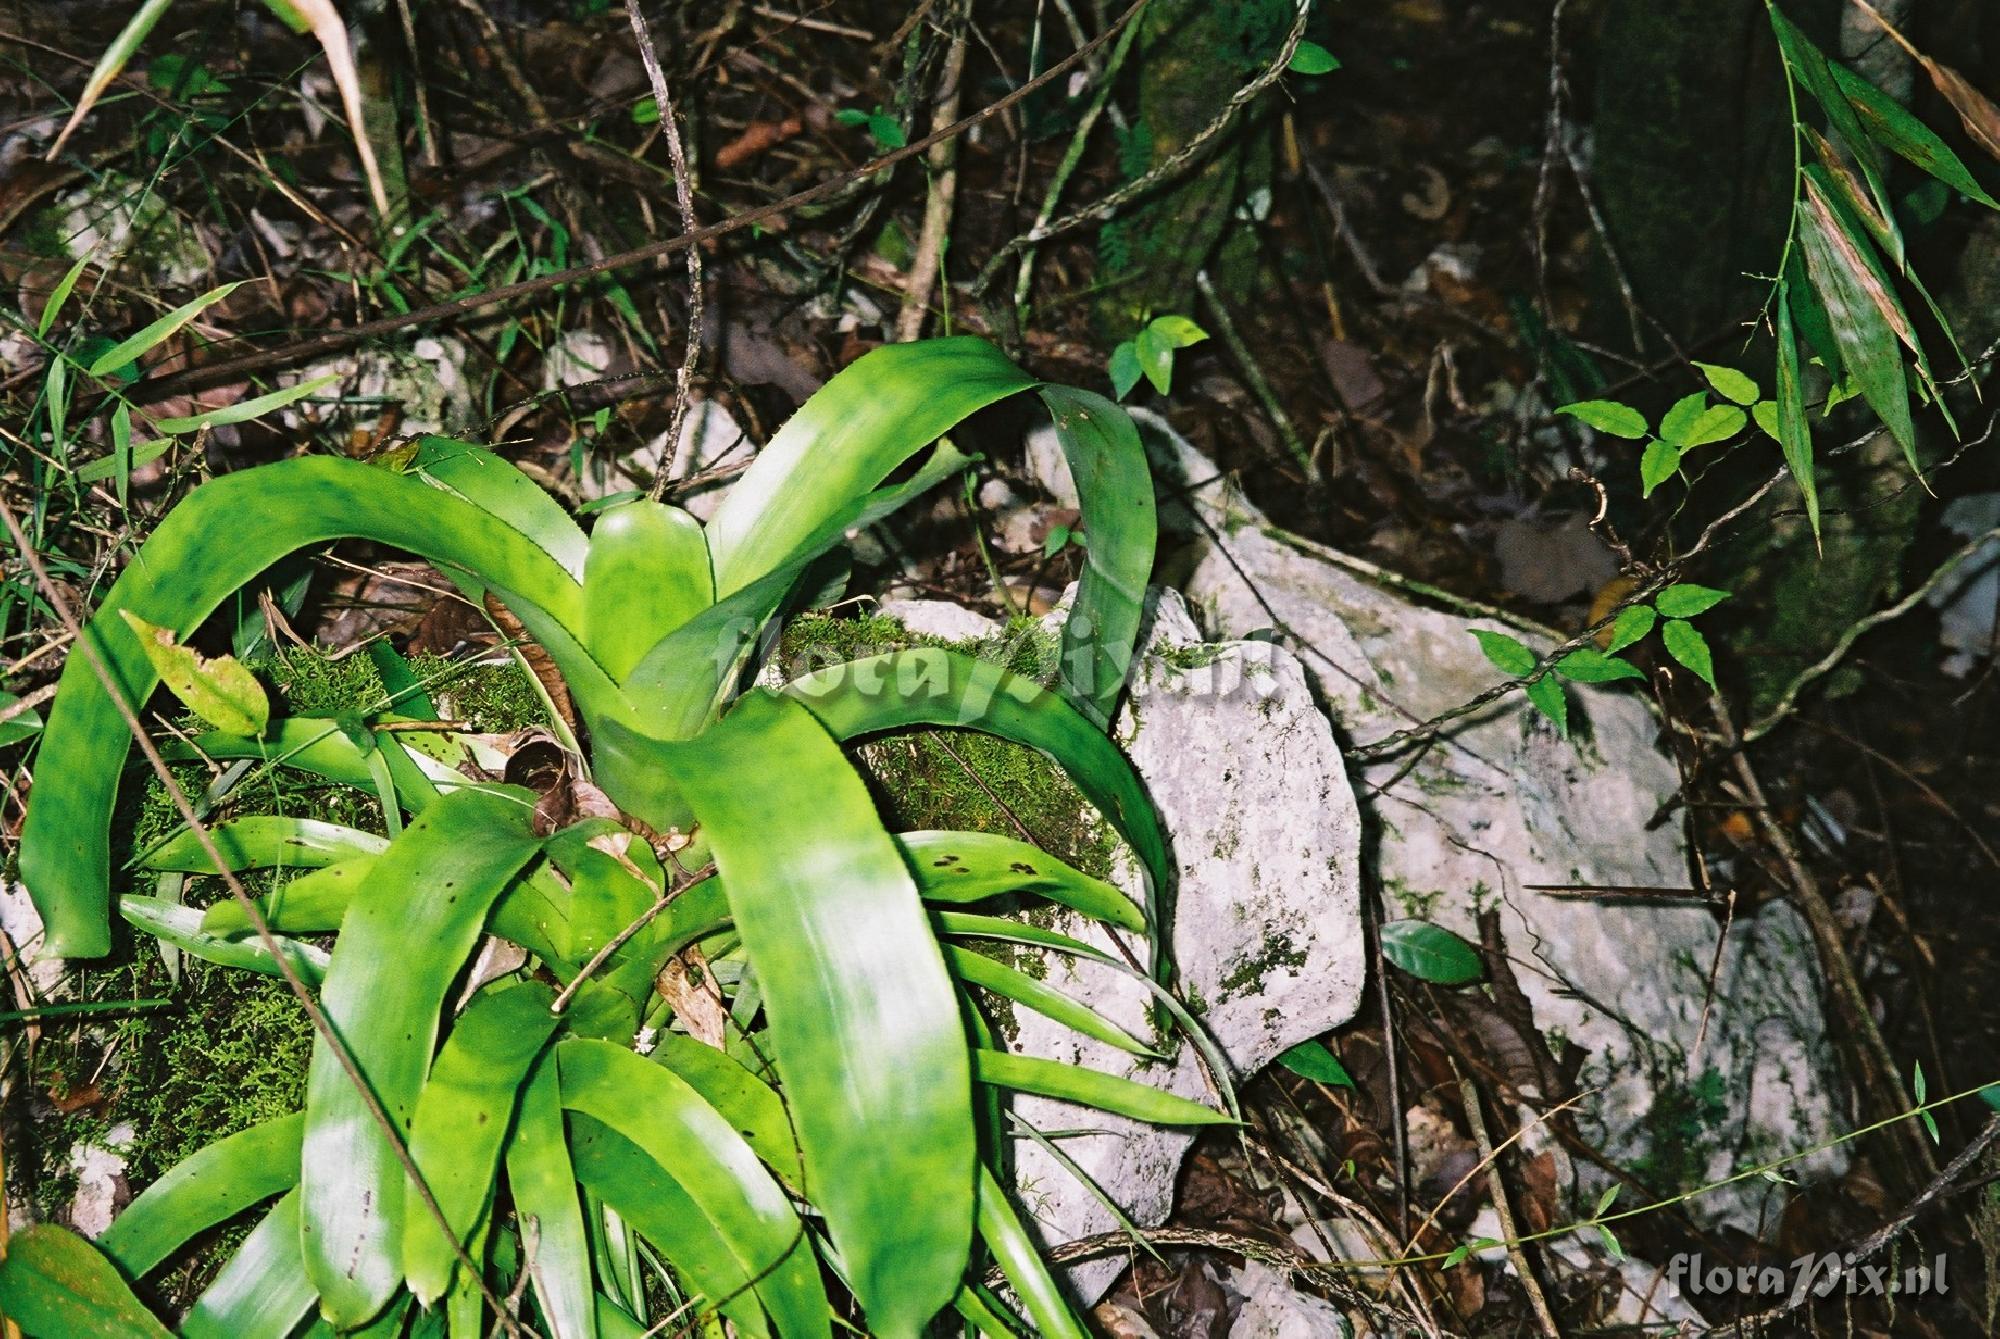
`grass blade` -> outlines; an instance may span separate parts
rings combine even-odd
[[[126,1207],[97,1243],[129,1278],[140,1279],[198,1234],[261,1201],[294,1188],[297,1183],[303,1116],[295,1114],[258,1124],[205,1147],[176,1165]]]
[[[173,0],[145,0],[102,54],[91,72],[70,116],[48,151],[47,160],[52,162],[59,156],[67,141],[110,84],[119,74],[170,6]]]
[[[103,376],[136,359],[160,344],[206,309],[230,294],[245,280],[221,285],[170,311],[98,355],[88,366],[87,371],[94,376]]]
[[[321,1006],[391,1119],[406,1130],[431,1062],[445,993],[478,939],[488,908],[541,845],[530,829],[532,798],[526,794],[467,789],[445,796],[416,817],[369,871],[347,913],[322,987]],[[300,1182],[308,1212],[302,1225],[306,1271],[320,1295],[322,1315],[337,1327],[355,1328],[381,1313],[403,1280],[405,1172],[384,1132],[335,1056],[319,1037],[309,1067]]]
[[[189,434],[205,428],[248,421],[293,403],[339,380],[339,374],[330,374],[252,398],[190,416],[155,420],[153,425],[156,430],[170,434]]]

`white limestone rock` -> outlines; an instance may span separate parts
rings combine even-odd
[[[64,248],[73,259],[91,255],[96,264],[108,268],[116,261],[130,261],[151,284],[168,289],[194,288],[210,276],[213,260],[197,227],[145,183],[117,172],[105,172],[90,184],[67,191],[56,200],[51,216]]]
[[[1355,785],[1367,797],[1374,868],[1392,914],[1428,917],[1476,940],[1478,911],[1497,906],[1515,973],[1545,1036],[1583,1048],[1581,1130],[1613,1159],[1662,1181],[1705,1181],[1827,1139],[1841,1124],[1815,953],[1802,918],[1782,903],[1738,919],[1724,946],[1705,1036],[1702,1013],[1720,925],[1699,905],[1551,896],[1529,885],[1617,885],[1686,890],[1690,878],[1680,822],[1666,808],[1679,782],[1645,698],[1628,690],[1570,687],[1573,739],[1565,741],[1515,693],[1456,723],[1412,765],[1407,754],[1358,770]],[[1164,526],[1188,539],[1186,592],[1214,636],[1274,635],[1295,651],[1343,741],[1368,743],[1464,702],[1500,679],[1469,634],[1476,627],[1507,631],[1534,646],[1549,638],[1436,592],[1427,603],[1368,565],[1276,530],[1156,415],[1137,413],[1161,484]],[[1783,1188],[1754,1178],[1687,1205],[1702,1223],[1773,1232]],[[1838,1172],[1847,1154],[1836,1148],[1793,1167],[1806,1178]],[[1586,1166],[1579,1198],[1597,1189]]]
[[[1329,724],[1313,702],[1300,661],[1284,649],[1261,642],[1205,643],[1176,593],[1156,592],[1131,693],[1113,728],[1158,809],[1178,872],[1169,921],[1180,990],[1239,1077],[1254,1073],[1284,1049],[1338,1026],[1353,1015],[1365,977],[1359,910],[1360,819]],[[1042,1146],[1024,1137],[1015,1147],[1018,1185],[1038,1236],[1049,1246],[1116,1227],[1099,1191],[1142,1226],[1164,1220],[1191,1135],[1032,1096],[1014,1102],[1015,1116],[1042,1132],[1083,1129],[1094,1132],[1061,1139],[1060,1148],[1097,1186],[1086,1187]],[[1009,1042],[1022,1053],[1079,1064],[1212,1103],[1214,1093],[1192,1047],[1182,1044],[1170,1063],[1144,1063],[1024,1009],[1017,1009]],[[1052,955],[1044,961],[1046,983],[1090,1005],[1135,1036],[1150,1037],[1148,992],[1129,975]],[[1124,1265],[1109,1256],[1073,1268],[1071,1281],[1086,1302],[1095,1301]],[[1110,950],[1110,938],[1100,927],[1067,914],[1054,927]],[[1129,867],[1119,881],[1136,894],[1141,884]]]

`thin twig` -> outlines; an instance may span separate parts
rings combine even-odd
[[[676,202],[684,234],[692,234],[697,227],[689,165],[667,81],[645,19],[641,0],[629,0],[626,11],[655,100],[674,171]],[[703,311],[703,279],[701,249],[698,245],[684,249],[689,289],[687,305],[684,354],[676,376],[676,393],[667,433],[668,450],[677,452],[690,403],[692,381],[701,346]],[[667,486],[670,469],[657,472],[649,496],[657,502]]]
[[[1212,120],[1176,152],[1139,177],[1090,204],[1059,219],[1036,226],[1010,240],[991,255],[969,290],[976,299],[984,296],[1008,262],[1028,248],[1085,227],[1109,220],[1128,204],[1174,178],[1195,161],[1233,124],[1239,112],[1284,74],[1303,37],[1312,6],[1309,0],[1299,0],[1293,24],[1272,61],[1255,77],[1233,94]],[[1061,64],[1069,64],[1104,42],[1127,20],[1123,18]]]
[[[1839,1255],[1848,1269],[1869,1260],[1899,1238],[1923,1210],[1952,1189],[1964,1172],[2000,1138],[2000,1113],[1990,1116],[1980,1131],[1905,1207],[1901,1212]],[[1816,1295],[1810,1288],[1796,1288],[1781,1306],[1731,1322],[1713,1333],[1719,1335],[1771,1334],[1770,1325],[1793,1314]]]
[[[1481,1108],[1481,1098],[1476,1084],[1471,1078],[1460,1078],[1459,1090],[1468,1125],[1487,1171],[1491,1199],[1500,1223],[1507,1252],[1525,1292],[1542,1333],[1548,1339],[1557,1339],[1560,1334],[1539,1281],[1522,1246],[1495,1147],[1488,1132]]]
[[[896,342],[912,342],[920,336],[928,313],[930,290],[940,279],[945,248],[948,241],[957,191],[956,140],[946,139],[931,148],[927,161],[929,180],[925,211],[895,328]],[[958,7],[952,40],[941,70],[932,126],[939,129],[957,119],[967,52],[967,30],[971,21],[970,0],[963,0]]]
[[[451,321],[476,312],[624,269],[743,231],[817,201],[916,156],[982,122],[1007,111],[1058,79],[1112,39],[1136,16],[1147,0],[1138,0],[1090,43],[994,102],[941,129],[826,180],[775,201],[733,215],[717,223],[658,240],[587,265],[573,267],[390,316],[322,332],[277,348],[220,360],[155,380],[143,380],[126,389],[125,399],[144,404],[200,386],[240,379],[248,374],[353,345],[414,326]]]
[[[409,1152],[399,1130],[285,952],[258,905],[243,886],[158,749],[95,643],[85,635],[62,590],[54,583],[10,506],[0,497],[0,523],[7,530],[46,601],[83,654],[175,808],[250,923],[255,934],[306,1013],[318,1037],[346,1074],[432,1219],[452,1245],[459,1264],[470,1273],[487,1304],[504,1317],[503,1304],[453,1228]],[[510,1318],[508,1332],[518,1336],[533,1333]]]
[[[1206,270],[1201,268],[1196,275],[1196,285],[1223,341],[1242,371],[1244,379],[1278,432],[1283,443],[1308,480],[1316,483],[1322,477],[1310,447],[1304,442],[1249,346],[1242,336]]]
[[[1833,670],[1862,635],[1876,627],[1900,617],[1917,606],[1956,569],[1988,545],[2000,540],[2000,527],[1995,527],[1969,541],[1951,554],[1921,582],[1896,603],[1870,614],[1851,625],[1820,660],[1800,671],[1788,684],[1771,710],[1742,732],[1743,743],[1755,742],[1785,720],[1795,709],[1798,696],[1809,685]]]

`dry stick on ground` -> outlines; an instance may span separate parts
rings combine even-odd
[[[1713,695],[1709,702],[1724,747],[1730,754],[1749,810],[1785,869],[1793,894],[1811,929],[1830,988],[1852,1034],[1864,1082],[1884,1111],[1908,1110],[1913,1104],[1905,1090],[1895,1061],[1873,1017],[1852,960],[1847,951],[1840,922],[1783,823],[1775,818],[1720,695]],[[1936,1164],[1914,1117],[1903,1123],[1905,1155],[1920,1175],[1935,1174]]]
[[[1956,1187],[1956,1182],[2000,1137],[2000,1114],[1992,1114],[1976,1136],[1894,1217],[1848,1249],[1837,1253],[1850,1269],[1869,1260],[1903,1235],[1921,1212]],[[1739,1336],[1767,1334],[1772,1324],[1793,1314],[1815,1296],[1810,1288],[1796,1288],[1781,1306],[1728,1323],[1710,1334]]]
[[[403,1171],[433,1220],[452,1244],[459,1264],[471,1273],[486,1303],[505,1318],[504,1304],[460,1240],[412,1158],[399,1131],[279,943],[263,913],[235,874],[160,752],[93,641],[86,637],[62,590],[52,580],[11,507],[0,498],[0,523],[10,536],[41,593],[88,662],[173,805],[252,926],[260,945],[269,953],[294,996],[305,1010],[319,1040],[326,1045],[360,1096],[372,1122],[381,1130]],[[509,1320],[508,1332],[519,1337],[534,1334],[518,1322]]]
[[[990,256],[971,287],[973,297],[982,298],[1008,262],[1032,246],[1109,219],[1128,204],[1173,178],[1195,161],[1230,127],[1241,110],[1285,73],[1302,39],[1311,10],[1310,0],[1299,0],[1294,22],[1274,58],[1254,79],[1235,92],[1211,121],[1175,153],[1129,183],[1063,218],[1035,226],[1010,240]],[[1122,19],[1060,64],[1070,64],[1101,44],[1128,20]]]
[[[684,234],[697,229],[690,170],[670,91],[643,13],[642,0],[629,0],[627,7],[629,20],[655,100],[659,123],[667,141],[675,178],[676,202]],[[686,319],[684,355],[676,376],[676,393],[666,438],[669,452],[678,457],[683,426],[688,412],[692,381],[701,346],[703,309],[703,278],[700,246],[687,246],[685,256],[689,290]],[[657,503],[675,470],[671,466],[656,473],[649,495]]]
[[[911,342],[920,337],[927,315],[931,289],[941,278],[942,262],[954,212],[957,183],[956,162],[957,140],[948,138],[931,147],[928,158],[929,185],[924,216],[895,329],[896,342]],[[962,0],[955,16],[955,30],[942,68],[932,127],[940,130],[958,118],[967,50],[967,30],[971,21],[970,0]],[[945,279],[945,294],[948,309],[950,283]]]
[[[1323,478],[1311,448],[1304,442],[1249,346],[1242,336],[1205,268],[1196,272],[1196,283],[1219,335],[1238,365],[1248,386],[1276,428],[1283,443],[1310,483]]]
[[[1560,1334],[1539,1281],[1522,1245],[1495,1147],[1485,1124],[1478,1087],[1470,1078],[1460,1078],[1459,1083],[1460,1094],[1469,1127],[1488,1173],[1490,1196],[1500,1223],[1506,1250],[1530,1303],[1531,1308],[1546,1339],[1557,1339]]]
[[[1006,111],[1060,78],[1111,40],[1134,18],[1147,0],[1138,0],[1093,41],[994,102],[926,136],[826,180],[765,205],[743,211],[717,223],[666,238],[593,262],[390,316],[327,331],[275,348],[230,358],[127,388],[125,399],[144,404],[197,387],[230,380],[419,325],[450,320],[629,267],[742,231],[834,194],[852,184],[912,158],[986,120]]]

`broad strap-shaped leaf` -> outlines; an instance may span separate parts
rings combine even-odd
[[[830,1335],[831,1318],[815,1254],[792,1204],[744,1138],[681,1077],[626,1048],[607,1042],[577,1038],[564,1041],[556,1049],[563,1106],[600,1122],[636,1146],[680,1188],[697,1215],[727,1248],[741,1283],[748,1282],[784,1339]]]
[[[579,583],[584,580],[589,543],[580,527],[555,498],[516,466],[486,448],[443,437],[420,439],[405,468],[487,512],[537,545]]]
[[[776,1092],[731,1056],[681,1032],[664,1032],[659,1038],[651,1058],[679,1075],[744,1136],[765,1163],[795,1190],[803,1190],[804,1178],[797,1142],[782,1100]]]
[[[384,837],[322,820],[271,815],[253,815],[210,826],[209,836],[231,872],[265,868],[319,869],[353,856],[377,854],[388,845]],[[186,830],[146,852],[138,863],[144,868],[213,874],[217,872],[194,832]]]
[[[613,679],[623,681],[655,644],[715,602],[707,544],[699,522],[684,510],[641,498],[609,509],[600,516],[592,532],[584,579],[583,643]]]
[[[373,855],[358,855],[295,877],[278,889],[255,900],[271,929],[288,934],[337,931],[356,890],[376,861]],[[220,936],[242,936],[254,930],[242,906],[232,897],[212,903],[200,916],[199,927],[203,933]]]
[[[1147,1123],[1186,1126],[1235,1123],[1235,1118],[1169,1092],[1137,1082],[1066,1063],[984,1049],[972,1051],[974,1078],[980,1082],[1084,1105]]]
[[[763,991],[770,1041],[804,1155],[806,1179],[874,1330],[893,1339],[916,1335],[951,1299],[971,1248],[974,1150],[969,1073],[953,985],[904,861],[882,826],[866,787],[825,729],[793,700],[758,689],[699,738],[666,750],[698,817],[728,897],[734,923]]]
[[[84,1335],[97,1339],[171,1339],[168,1331],[142,1306],[110,1261],[91,1243],[64,1227],[40,1223],[14,1236],[0,1265],[0,1312],[35,1339]]]
[[[521,1095],[513,1130],[505,1148],[505,1169],[509,1193],[524,1234],[524,1249],[536,1298],[550,1329],[550,1339],[599,1339],[591,1283],[591,1256],[561,1107],[556,1060],[545,1050],[536,1062]]]
[[[409,1143],[409,1153],[461,1243],[466,1242],[489,1206],[501,1151],[519,1094],[530,1069],[560,1020],[551,1010],[555,992],[538,983],[491,987],[481,992],[456,1019],[416,1103]],[[444,1294],[459,1263],[455,1251],[432,1215],[420,1210],[406,1215],[404,1251],[406,1282],[421,1306],[427,1306]]]
[[[1023,972],[976,951],[948,944],[944,949],[949,967],[962,982],[980,987],[1010,1001],[1044,1015],[1084,1035],[1128,1053],[1158,1059],[1160,1055],[1088,1007]]]
[[[890,514],[966,466],[970,459],[943,442],[911,478],[855,499],[833,513],[789,555],[753,581],[728,594],[653,647],[625,681],[625,689],[644,730],[657,739],[683,739],[696,734],[718,714],[769,624],[811,565],[854,531]],[[594,748],[602,773],[607,739],[601,731]]]
[[[256,1125],[208,1145],[176,1165],[127,1206],[98,1240],[99,1247],[132,1279],[142,1278],[196,1235],[263,1200],[292,1189],[298,1182],[299,1154],[303,1117],[295,1114]]]
[[[1789,281],[1781,281],[1778,288],[1775,336],[1776,348],[1775,395],[1779,441],[1784,459],[1801,491],[1816,545],[1820,537],[1820,511],[1816,485],[1814,451],[1804,401],[1804,389]]]
[[[1064,905],[1091,917],[1141,934],[1147,929],[1143,911],[1118,888],[1079,871],[1029,843],[993,834],[976,832],[929,830],[894,834],[926,902],[935,905],[961,905],[1011,893],[1034,895]]]
[[[283,976],[283,970],[261,939],[213,933],[204,928],[204,913],[200,909],[165,899],[127,894],[119,900],[118,911],[131,924],[200,959],[223,966],[241,968],[272,976]],[[329,954],[319,946],[278,936],[278,950],[307,984],[316,984],[323,978],[331,960]]]
[[[157,679],[135,635],[117,611],[125,608],[184,637],[230,594],[287,553],[338,537],[365,537],[481,574],[563,666],[585,712],[609,710],[614,688],[563,629],[581,623],[581,590],[553,558],[518,532],[492,524],[488,513],[423,482],[355,461],[311,456],[213,479],[167,514],[113,587],[84,632],[130,700],[143,705]],[[131,743],[124,720],[80,647],[66,663],[38,757],[37,770],[63,783],[39,788],[23,827],[21,873],[47,926],[48,952],[91,958],[108,952],[108,832],[115,793]]]
[[[411,822],[369,870],[346,914],[321,994],[321,1008],[399,1130],[406,1130],[430,1065],[446,991],[475,945],[492,902],[540,848],[531,828],[532,795],[517,791],[465,790],[446,795]],[[425,1211],[420,1203],[405,1204],[405,1172],[385,1134],[322,1037],[315,1045],[309,1073],[301,1171],[304,1259],[328,1322],[351,1329],[381,1313],[402,1282],[406,1214]]]
[[[836,375],[794,415],[736,483],[707,527],[717,595],[725,598],[792,561],[855,501],[875,490],[898,466],[978,409],[1039,385],[988,342],[962,337],[879,347]],[[1098,720],[1106,720],[1125,679],[1154,554],[1156,523],[1149,469],[1136,431],[1123,410],[1103,397],[1070,388],[1040,386],[1076,482],[1089,546],[1079,591],[1064,637],[1064,688]]]
[[[172,739],[161,742],[161,754],[170,761],[191,761],[204,758],[226,761],[249,759],[306,772],[340,784],[366,789],[371,783],[368,758],[373,749],[361,743],[370,737],[358,720],[352,721],[353,735],[344,720],[322,717],[300,716],[281,718],[262,739],[213,730],[198,736],[188,745]]]
[[[311,1308],[315,1295],[300,1254],[300,1193],[296,1189],[284,1195],[238,1248],[182,1321],[182,1339],[288,1339]]]
[[[749,1339],[771,1339],[771,1323],[743,1270],[725,1242],[681,1185],[637,1144],[585,1114],[571,1116],[573,1156],[578,1180],[619,1217],[623,1230],[641,1235],[670,1265],[692,1304],[687,1333],[713,1329],[718,1315]],[[620,1308],[614,1317],[601,1305],[596,1312],[600,1329],[607,1336],[630,1332],[619,1321],[627,1314]]]
[[[1135,770],[1110,739],[1063,698],[1000,666],[940,648],[915,648],[833,666],[794,680],[784,691],[806,705],[836,738],[845,741],[877,732],[927,725],[978,730],[1036,748],[1056,762],[1134,850],[1148,875],[1148,924],[1161,925],[1157,902],[1168,885],[1169,871],[1164,837]]]
[[[717,596],[726,598],[790,559],[803,543],[855,500],[875,490],[897,467],[976,411],[1037,384],[984,339],[962,337],[884,346],[870,352],[834,376],[781,428],[730,490],[707,526]]]
[[[1075,481],[1087,544],[1083,570],[1071,611],[1062,628],[1060,665],[1065,691],[1101,725],[1108,722],[1129,672],[1157,541],[1156,507],[1147,457],[1130,417],[1115,404],[1089,391],[1046,385],[1040,391]]]
[[[1161,1011],[1201,1054],[1209,1074],[1218,1080],[1224,1105],[1232,1115],[1241,1115],[1231,1079],[1232,1067],[1216,1042],[1169,989],[1152,977],[1102,950],[1060,932],[1020,920],[961,912],[935,911],[931,917],[940,934],[956,939],[988,939],[1016,943],[1082,959],[1130,977],[1148,989]],[[990,1038],[981,1044],[993,1050]]]

